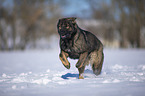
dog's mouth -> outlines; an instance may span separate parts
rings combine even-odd
[[[62,40],[63,39],[70,38],[71,37],[70,34],[64,34],[66,35],[61,35]]]
[[[61,38],[66,38],[66,36],[65,35],[61,35]]]

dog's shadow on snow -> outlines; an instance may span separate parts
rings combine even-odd
[[[61,76],[61,78],[66,79],[70,79],[68,78],[74,77],[79,78],[79,74],[76,74],[68,73],[66,74]]]
[[[74,78],[79,78],[79,74],[66,73],[66,74],[61,76],[61,78],[65,79]],[[92,70],[87,69],[87,70],[84,71],[84,73],[88,73],[92,74]],[[85,75],[85,77],[86,77],[86,76]]]

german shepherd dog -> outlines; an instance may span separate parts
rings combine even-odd
[[[70,69],[70,64],[68,60],[67,59],[68,57],[72,59],[79,59],[77,63],[76,64],[77,69],[78,67],[79,75],[79,79],[84,79],[83,75],[84,71],[86,65],[91,64],[93,72],[95,75],[99,75],[101,73],[104,57],[103,50],[103,46],[99,39],[94,35],[93,34],[78,27],[75,20],[77,18],[72,17],[70,18],[65,18],[59,19],[57,26],[58,32],[60,36],[60,47],[61,51],[59,55],[59,57],[63,64],[67,69]]]

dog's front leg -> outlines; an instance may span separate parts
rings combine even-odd
[[[79,75],[79,79],[84,79],[83,75],[85,68],[86,62],[87,64],[88,56],[88,52],[84,52],[86,53],[81,54],[77,63],[76,64],[77,69],[78,67]]]
[[[65,52],[61,50],[61,54],[60,52],[59,57],[64,66],[68,69],[70,69],[70,64],[68,60],[67,61],[68,54]]]

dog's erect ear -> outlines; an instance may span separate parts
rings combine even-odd
[[[78,18],[74,17],[70,17],[66,18],[62,18],[58,20],[69,20],[74,21]]]
[[[67,18],[63,18],[60,20],[64,19],[62,20],[68,20],[72,22],[74,24],[77,22],[75,20],[78,18],[74,17],[69,17]]]
[[[76,19],[76,17],[70,17],[65,19],[75,21]]]
[[[77,22],[74,20],[78,19],[74,17],[71,17],[67,19],[69,20],[74,24]]]
[[[76,25],[76,21],[74,21],[78,18],[74,17],[70,17],[66,18],[63,18],[59,19],[59,23],[61,21],[65,21],[65,20],[69,21],[74,25]]]

